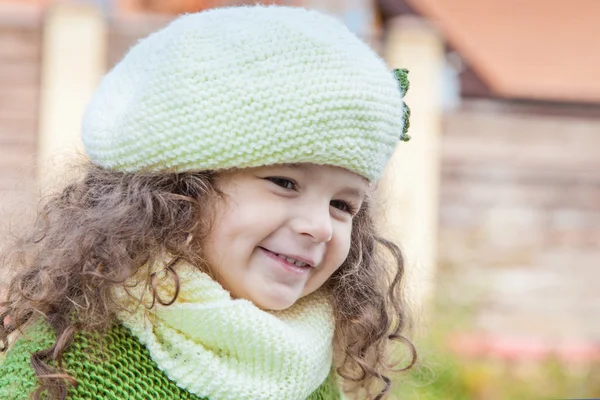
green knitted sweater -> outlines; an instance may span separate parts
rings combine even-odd
[[[98,334],[82,333],[76,335],[75,340],[63,357],[63,365],[78,382],[78,386],[69,388],[69,400],[83,399],[108,400],[188,399],[198,400],[198,397],[180,388],[166,377],[151,358],[147,349],[123,326],[117,325],[100,338]],[[54,341],[55,335],[46,324],[37,324],[27,331],[26,336],[21,337],[0,363],[0,400],[21,400],[28,399],[31,392],[35,389],[37,381],[30,363],[31,353],[50,347]],[[334,373],[310,396],[307,400],[339,400],[343,398],[337,385]]]

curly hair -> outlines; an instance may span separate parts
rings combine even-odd
[[[51,398],[66,399],[69,384],[77,383],[62,367],[62,357],[78,331],[103,332],[112,325],[117,305],[112,296],[114,288],[140,272],[149,279],[146,283],[156,297],[153,275],[144,269],[160,260],[165,253],[205,269],[202,246],[214,222],[214,201],[224,197],[216,185],[218,174],[213,172],[155,173],[135,173],[113,172],[87,162],[84,176],[67,186],[60,193],[44,198],[34,228],[19,237],[2,259],[5,265],[20,271],[10,282],[4,309],[0,314],[0,346],[6,351],[10,334],[23,328],[34,320],[43,318],[56,333],[56,340],[52,347],[32,354],[31,362],[39,383],[32,396],[39,400],[44,392]],[[402,333],[407,328],[408,318],[401,291],[401,284],[404,270],[402,254],[397,246],[376,234],[370,203],[367,199],[354,219],[350,252],[346,260],[325,284],[332,290],[336,325],[334,355],[339,375],[356,390],[380,387],[372,398],[381,399],[389,390],[391,381],[386,374],[394,370],[387,359],[390,343],[397,340],[407,346],[410,355],[407,370],[416,362],[416,349]],[[58,368],[51,367],[49,362],[55,362]],[[4,322],[9,315],[11,323]]]

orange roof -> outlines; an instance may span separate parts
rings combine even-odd
[[[427,0],[407,0],[413,7],[436,24],[450,43],[463,57],[496,94],[504,97],[583,102],[600,102],[600,1],[596,0]]]

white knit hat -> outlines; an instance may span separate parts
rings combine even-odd
[[[398,81],[379,56],[334,18],[300,8],[273,6],[250,6],[215,9],[180,17],[166,27],[142,40],[105,76],[87,108],[83,118],[82,137],[86,151],[93,162],[103,167],[120,171],[173,171],[210,170],[305,162],[343,167],[372,180],[378,179],[403,132],[406,116]]]

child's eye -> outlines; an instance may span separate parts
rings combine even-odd
[[[286,178],[278,177],[267,177],[266,180],[268,180],[281,187],[290,190],[295,190],[296,188],[296,183],[292,180]]]
[[[349,214],[354,215],[356,212],[356,207],[347,202],[339,200],[331,200],[330,205],[340,210]]]

